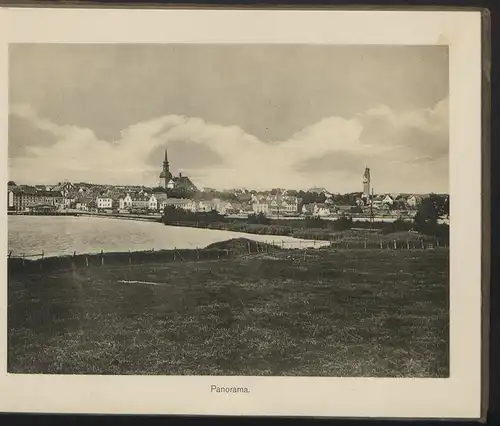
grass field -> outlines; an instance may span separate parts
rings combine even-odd
[[[8,372],[15,373],[222,375],[296,375],[313,376],[448,377],[448,250],[344,250],[322,249],[305,252],[287,250],[209,261],[95,267],[40,274],[16,274],[9,278],[8,340]]]

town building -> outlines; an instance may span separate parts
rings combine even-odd
[[[394,200],[392,196],[389,194],[388,194],[383,198],[382,203],[383,204],[390,206],[392,206],[394,204]]]
[[[236,201],[229,201],[224,204],[224,212],[221,211],[220,213],[229,215],[245,213],[244,207],[242,202]]]
[[[167,201],[168,197],[166,193],[153,193],[150,197],[148,206],[149,210],[156,211],[157,211],[161,210],[162,202],[164,208],[164,203]]]
[[[84,211],[89,211],[91,208],[93,200],[91,197],[87,197],[83,196],[82,197],[78,197],[75,202],[75,207],[77,210]]]
[[[101,195],[96,198],[96,202],[98,210],[99,209],[112,209],[113,207],[113,198],[110,196],[105,195]]]
[[[406,200],[406,203],[408,207],[413,208],[417,207],[417,206],[421,201],[421,197],[413,194],[414,195],[410,195]]]
[[[196,211],[200,212],[204,212],[217,211],[218,205],[218,204],[217,200],[200,200],[200,201],[196,203]]]
[[[267,196],[258,195],[253,197],[253,202],[252,207],[255,214],[266,214],[277,216],[296,216],[299,212],[299,201],[297,197],[293,196],[283,195],[283,192],[279,192],[273,195],[271,193]]]
[[[188,211],[194,212],[198,211],[196,209],[196,202],[190,199],[176,198],[168,198],[160,203],[160,210],[164,210],[166,206],[170,206]]]
[[[8,191],[8,207],[10,210],[21,211],[27,211],[36,207],[50,206],[56,209],[62,208],[64,204],[64,198],[61,192],[57,191],[51,191],[41,190],[37,191],[35,187],[16,187]]]
[[[71,183],[67,181],[63,181],[52,187],[50,191],[60,192],[65,198],[70,192],[76,191],[76,187]]]
[[[307,192],[318,194],[324,194],[326,199],[329,199],[333,197],[333,194],[326,189],[324,188],[313,187],[315,188],[310,188]]]

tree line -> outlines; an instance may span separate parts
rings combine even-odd
[[[191,212],[171,206],[166,206],[163,215],[163,223],[167,225],[178,224],[191,224],[196,226],[207,227],[214,224],[243,224],[251,226],[280,227],[285,226],[289,228],[300,229],[326,229],[341,231],[353,228],[369,228],[378,229],[385,233],[414,230],[424,234],[444,238],[449,238],[449,225],[438,223],[441,216],[449,214],[449,197],[432,194],[419,204],[417,212],[412,222],[399,219],[393,222],[376,222],[372,223],[356,221],[349,217],[341,217],[336,220],[326,220],[314,215],[303,219],[290,219],[286,220],[272,219],[262,213],[251,214],[246,218],[228,218],[214,210],[209,212]]]

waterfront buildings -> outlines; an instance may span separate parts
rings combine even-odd
[[[63,208],[64,204],[64,198],[61,192],[57,191],[37,190],[33,187],[16,187],[8,190],[8,209],[18,211],[27,211],[38,208],[42,208],[42,206],[49,206],[58,209]]]

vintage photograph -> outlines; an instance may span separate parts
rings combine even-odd
[[[8,253],[8,373],[87,375],[252,376],[446,378],[450,376],[449,236],[450,220],[449,171],[449,47],[443,45],[226,44],[11,43],[8,47]],[[228,390],[245,393],[245,386]]]

